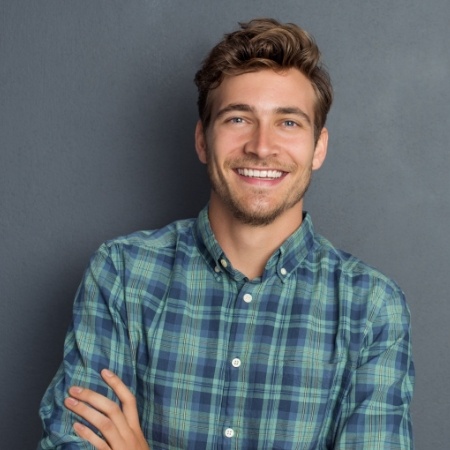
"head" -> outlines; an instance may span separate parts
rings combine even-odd
[[[211,98],[210,93],[221,84],[225,77],[268,69],[280,72],[293,68],[299,70],[311,83],[316,95],[314,121],[315,137],[317,141],[323,127],[332,102],[333,94],[328,72],[323,68],[320,58],[320,52],[312,36],[292,23],[282,24],[272,19],[256,19],[246,23],[240,23],[241,29],[224,36],[223,40],[218,43],[204,60],[202,66],[195,76],[195,82],[198,88],[198,104],[200,119],[205,131],[208,127],[211,116]]]

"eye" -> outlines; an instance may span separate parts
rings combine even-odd
[[[283,123],[284,126],[289,127],[296,127],[298,125],[295,121],[291,120],[285,120]]]
[[[233,123],[240,124],[238,123],[243,123],[244,121],[244,119],[240,117],[233,117],[229,119],[228,118],[228,122]]]

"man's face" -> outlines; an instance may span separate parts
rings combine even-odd
[[[292,69],[279,73],[269,69],[225,78],[219,87],[210,93],[212,106],[210,124],[206,130],[198,122],[196,132],[196,148],[200,160],[207,165],[212,188],[210,206],[223,208],[235,218],[244,223],[256,226],[266,225],[294,209],[301,213],[303,196],[309,184],[312,172],[321,166],[326,154],[327,142],[327,131],[323,128],[316,145],[314,137],[314,116],[315,94],[311,83],[299,70]]]

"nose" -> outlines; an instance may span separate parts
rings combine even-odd
[[[247,154],[252,154],[261,158],[267,158],[268,156],[272,156],[278,153],[276,143],[270,125],[259,123],[252,131],[247,142],[244,148],[244,152]]]

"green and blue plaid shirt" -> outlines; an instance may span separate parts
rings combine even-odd
[[[91,449],[71,431],[75,418],[62,404],[70,385],[82,385],[114,398],[99,376],[101,369],[110,368],[128,385],[137,398],[142,428],[152,449],[303,449],[349,449],[380,450],[413,448],[409,407],[413,386],[413,366],[411,358],[409,313],[402,292],[393,282],[355,258],[336,249],[327,241],[315,233],[309,216],[305,215],[302,225],[270,258],[261,277],[250,281],[234,269],[215,239],[204,208],[197,220],[178,221],[160,230],[140,232],[105,243],[93,257],[76,297],[72,324],[66,339],[64,361],[43,399],[40,412],[44,427],[40,449]]]

